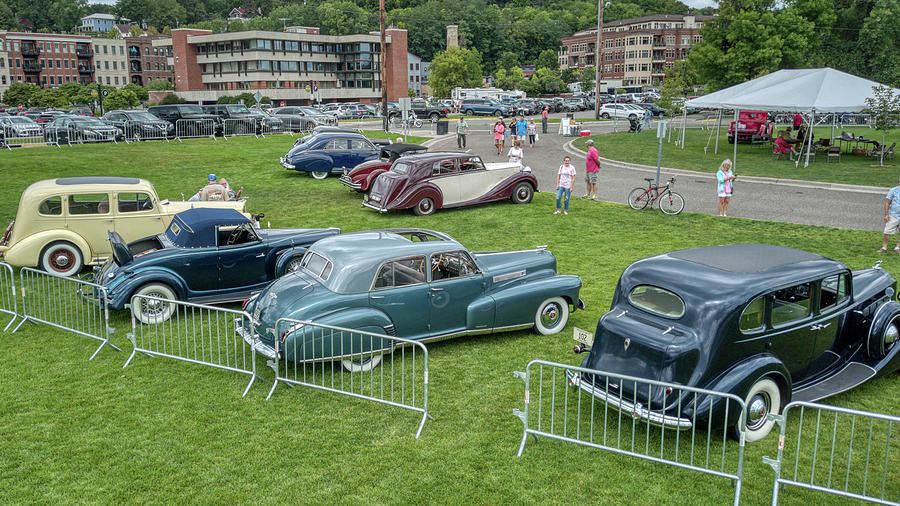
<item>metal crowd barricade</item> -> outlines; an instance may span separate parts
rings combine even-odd
[[[192,138],[209,137],[215,140],[217,128],[217,122],[212,119],[177,119],[175,127],[175,138],[179,140],[186,138]]]
[[[114,329],[109,326],[109,317],[106,288],[97,284],[70,277],[63,277],[26,267],[19,272],[22,302],[21,313],[22,319],[12,332],[16,332],[26,321],[41,323],[100,341],[100,345],[89,358],[94,358],[104,346],[110,346],[118,351],[122,351],[110,342],[109,338]]]
[[[256,136],[258,139],[257,130],[257,123],[255,119],[251,118],[228,118],[224,120],[222,134],[223,138],[226,138],[236,136]]]
[[[417,439],[421,434],[428,415],[428,351],[423,343],[401,338],[305,321],[282,318],[277,321],[274,331],[280,338],[274,340],[274,353],[259,350],[269,357],[268,364],[277,374],[266,399],[270,398],[279,382],[291,385],[300,385],[346,395],[413,411],[422,415],[416,434]],[[290,337],[286,342],[282,342],[282,336]]]
[[[168,143],[168,128],[161,123],[159,125],[130,120],[124,122],[124,138],[125,142],[154,140],[166,140]]]
[[[12,315],[12,318],[3,329],[5,331],[14,323],[19,316],[16,293],[15,278],[14,272],[12,266],[4,262],[0,262],[0,313]]]
[[[266,135],[270,135],[287,133],[293,135],[293,132],[285,128],[284,124],[277,126],[271,125],[264,121],[261,125],[260,135],[264,136]]]
[[[85,133],[85,131],[70,125],[67,130],[67,142],[69,145],[78,144],[104,142],[112,142],[117,144],[117,133],[112,132],[103,134],[92,132]],[[57,144],[59,143],[59,139],[57,137]]]
[[[776,421],[780,428],[776,458],[763,457],[763,462],[770,465],[775,471],[771,505],[777,505],[781,486],[788,485],[844,497],[888,505],[900,505],[900,485],[896,480],[900,441],[893,433],[894,424],[900,426],[900,417],[808,402],[794,401],[786,406],[781,415],[769,414],[769,419]],[[798,407],[796,430],[788,437],[788,423]],[[804,429],[815,432],[808,436],[804,434]],[[788,469],[793,459],[793,473]]]
[[[10,150],[14,147],[18,147],[44,145],[46,143],[43,132],[38,133],[33,131],[28,134],[20,134],[10,129],[6,129],[3,131],[2,144],[0,146]]]
[[[513,372],[525,382],[524,410],[512,410],[525,426],[517,456],[522,455],[528,435],[541,436],[656,462],[732,480],[734,484],[734,504],[739,505],[742,483],[744,450],[746,433],[744,400],[734,395],[658,381],[615,374],[540,360],[532,360],[524,372]],[[726,426],[740,423],[740,442],[728,442]],[[709,416],[697,416],[697,407],[713,414]],[[586,373],[593,380],[584,380]]]
[[[137,353],[153,356],[164,357],[239,373],[252,376],[243,393],[245,397],[256,378],[256,355],[251,346],[234,333],[234,325],[245,323],[252,326],[249,314],[240,311],[144,295],[134,295],[129,303],[132,309],[131,332],[126,335],[135,347],[123,367],[127,367]],[[134,313],[135,307],[146,308],[146,321],[139,320]]]

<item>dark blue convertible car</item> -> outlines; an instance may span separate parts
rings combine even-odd
[[[351,169],[363,162],[379,158],[380,150],[367,138],[360,134],[347,131],[324,131],[313,135],[303,142],[296,144],[280,161],[281,165],[287,169],[307,172],[316,179],[324,179],[331,173],[343,173],[345,169]]]
[[[151,295],[166,299],[208,303],[220,303],[244,300],[254,291],[260,290],[273,280],[287,272],[297,269],[307,247],[322,238],[340,233],[340,229],[257,229],[245,216],[231,209],[194,208],[177,214],[164,234],[144,238],[126,245],[117,232],[108,232],[114,255],[95,273],[95,282],[108,288],[109,308],[124,309],[134,295]],[[168,319],[174,309],[172,304],[148,304],[132,309],[136,318],[145,323],[157,323]]]

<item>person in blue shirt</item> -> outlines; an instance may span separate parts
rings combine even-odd
[[[884,206],[884,217],[885,225],[883,233],[883,243],[881,248],[876,252],[883,253],[887,251],[890,235],[900,233],[900,184],[888,190]],[[897,246],[894,247],[894,251],[900,253],[900,236],[898,236]]]
[[[524,147],[525,143],[525,138],[527,130],[527,123],[524,118],[524,116],[520,116],[518,121],[516,124],[516,138],[520,141],[520,145]]]

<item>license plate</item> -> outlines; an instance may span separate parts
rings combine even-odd
[[[574,326],[573,338],[575,341],[583,344],[587,346],[592,346],[594,338],[593,333],[579,328]]]

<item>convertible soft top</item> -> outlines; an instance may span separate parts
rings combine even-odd
[[[251,221],[234,209],[192,208],[175,215],[172,222],[165,233],[175,246],[182,248],[211,247],[216,246],[216,227],[223,226],[234,226],[249,223]]]

